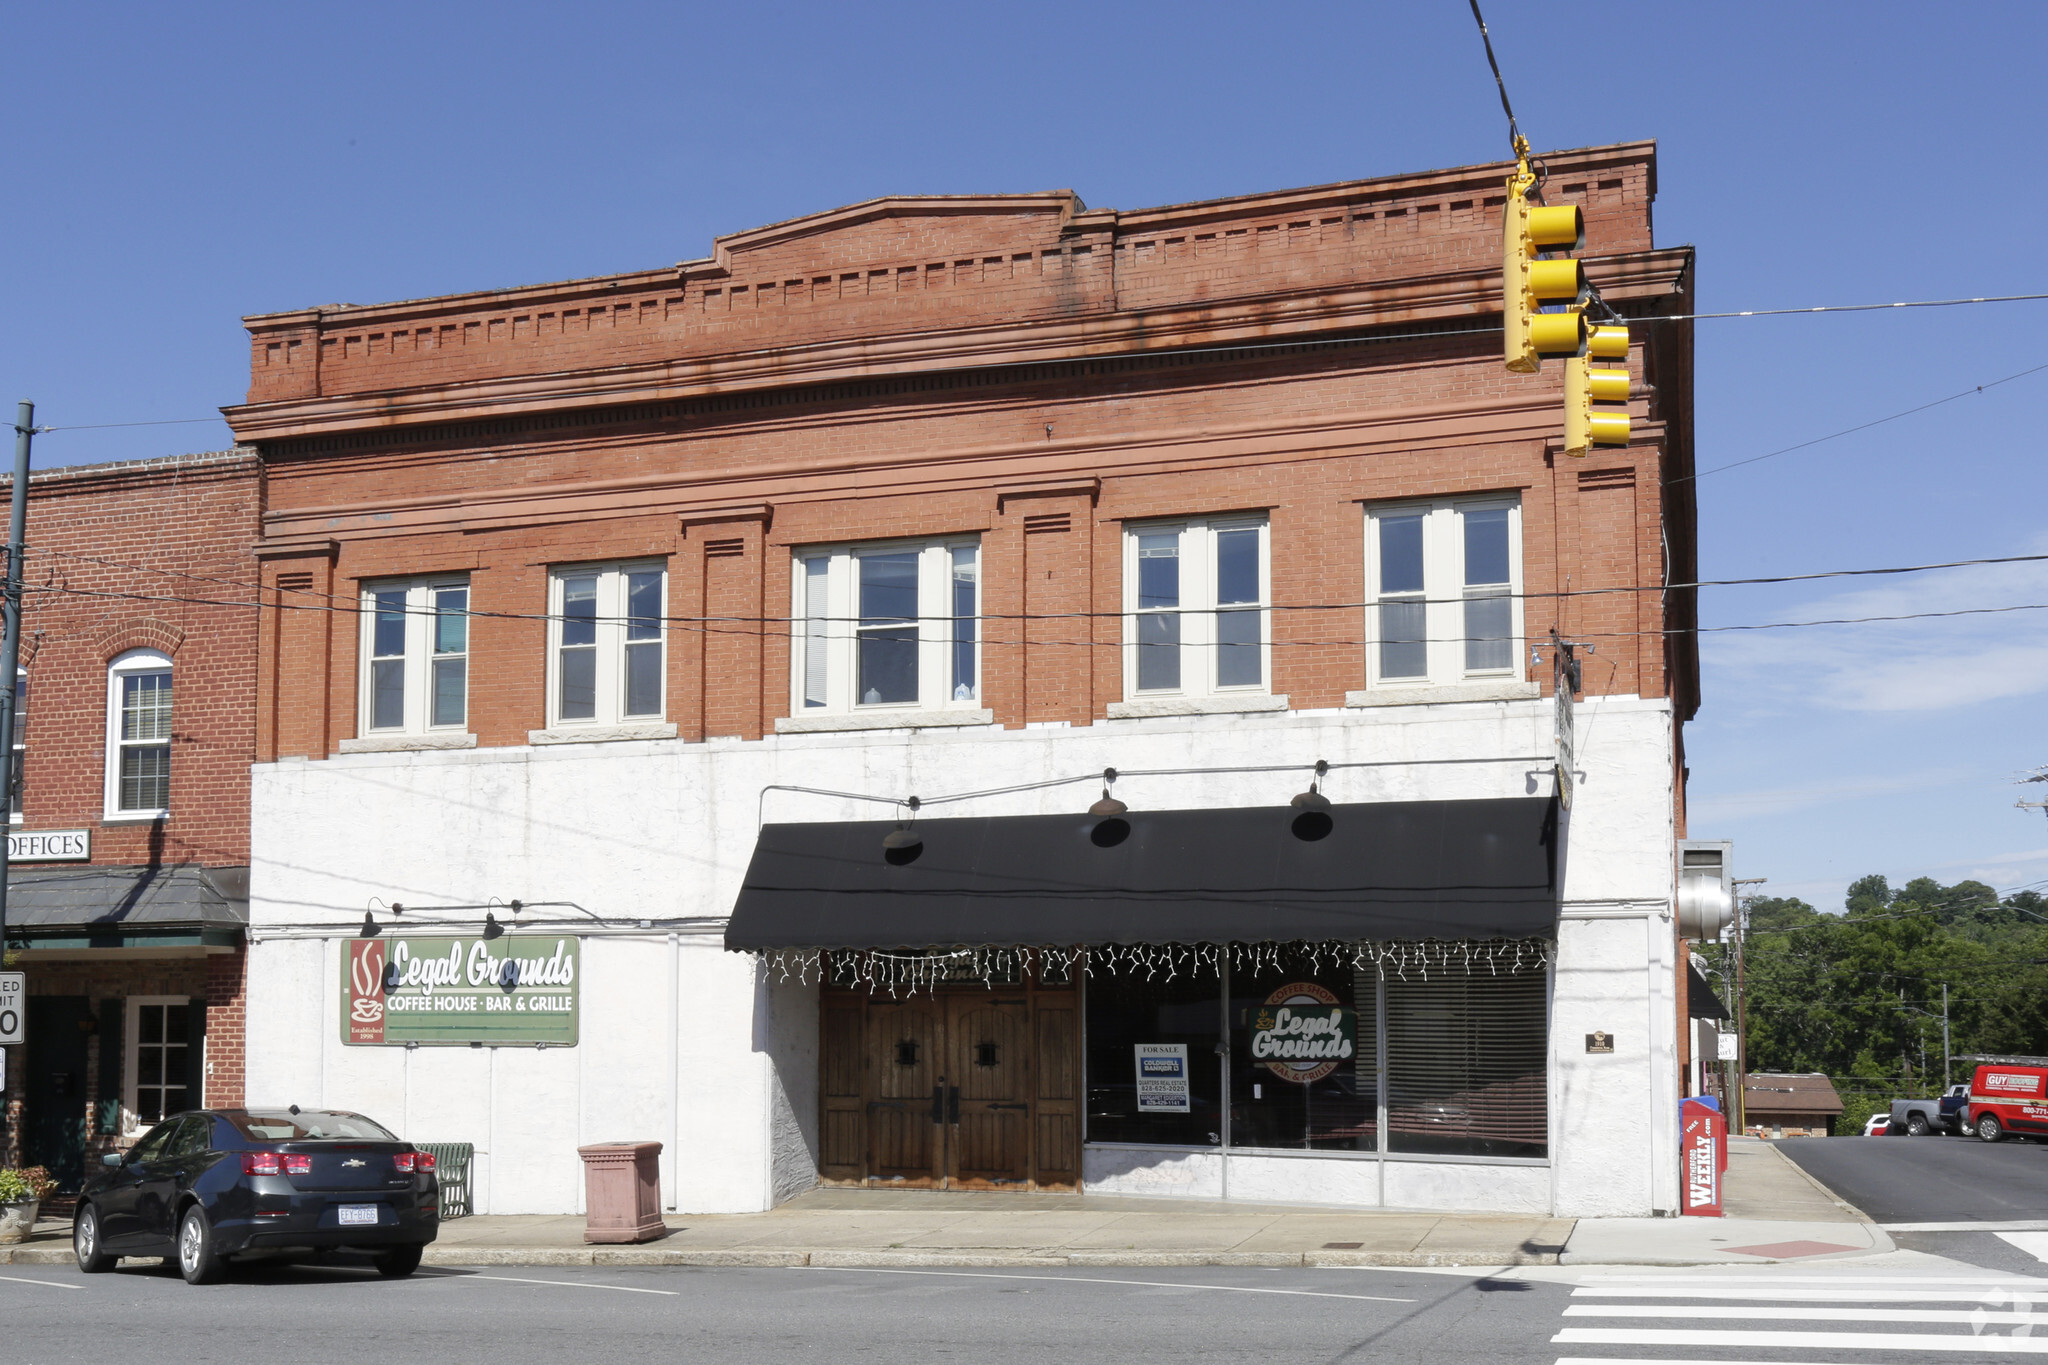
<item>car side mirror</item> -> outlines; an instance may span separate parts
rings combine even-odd
[[[102,1155],[101,1162],[104,1166],[117,1168],[122,1164],[123,1158],[121,1153],[115,1152],[109,1152]]]

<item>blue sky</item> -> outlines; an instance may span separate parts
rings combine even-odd
[[[247,364],[240,315],[335,301],[368,302],[643,268],[706,254],[713,236],[889,192],[955,193],[1073,188],[1093,205],[1132,207],[1490,160],[1505,152],[1504,124],[1464,2],[970,6],[929,4],[494,5],[19,5],[10,11],[4,250],[8,288],[0,371],[53,427],[202,417],[242,396]],[[1704,310],[2046,291],[2039,54],[2048,44],[2048,8],[2018,5],[1542,5],[1493,0],[1488,17],[1522,124],[1539,149],[1654,137],[1660,141],[1659,244],[1695,243]],[[2048,688],[2048,611],[1702,637],[1707,702],[1689,734],[1695,835],[1737,839],[1738,872],[1831,908],[1857,875],[1979,877],[2003,888],[2048,879],[2048,819],[2013,808],[2016,776],[2048,760],[2039,707]],[[2048,552],[2045,371],[1889,425],[1700,480],[1703,575],[1715,578]],[[2048,302],[1699,324],[1697,437],[1703,469],[1762,454],[2048,364]],[[1889,579],[1710,590],[1702,608],[1708,626],[2048,603],[2048,566],[2017,565]],[[226,444],[217,423],[55,432],[38,440],[39,464],[122,459]]]

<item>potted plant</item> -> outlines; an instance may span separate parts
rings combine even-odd
[[[16,1169],[0,1169],[0,1245],[27,1241],[33,1230],[41,1202],[55,1191],[56,1183],[43,1166]]]

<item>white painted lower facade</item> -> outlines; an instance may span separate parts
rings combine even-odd
[[[258,765],[254,771],[247,1092],[251,1105],[315,1104],[361,1110],[418,1142],[472,1142],[477,1213],[581,1213],[580,1144],[625,1139],[661,1140],[664,1199],[685,1213],[768,1209],[817,1179],[818,988],[776,980],[750,956],[724,952],[721,935],[763,821],[887,819],[886,806],[770,789],[777,784],[888,796],[962,793],[1100,771],[1299,764],[1299,771],[1123,778],[1116,793],[1136,810],[1281,805],[1300,788],[1316,759],[1393,765],[1333,771],[1322,788],[1336,803],[1524,796],[1549,792],[1550,702],[1499,700],[1328,711],[1159,717],[1007,730],[984,727],[780,735],[757,741],[650,740],[350,755]],[[1089,1191],[1323,1204],[1639,1217],[1676,1208],[1678,1075],[1673,931],[1674,717],[1668,701],[1605,697],[1579,706],[1579,786],[1567,830],[1550,1033],[1550,1159],[1520,1162],[1086,1146],[1082,1176]],[[566,900],[589,910],[534,910],[582,939],[580,1042],[574,1047],[363,1047],[341,1041],[341,961],[373,900],[416,907]],[[933,814],[1014,815],[1079,809],[1097,794],[1078,784],[979,800]],[[448,920],[473,933],[481,915],[415,909],[394,923],[415,934]],[[1585,1034],[1612,1034],[1612,1053],[1587,1054]]]

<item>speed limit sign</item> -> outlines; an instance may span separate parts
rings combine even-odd
[[[21,972],[0,972],[0,1045],[19,1045],[25,1041],[25,974]]]

